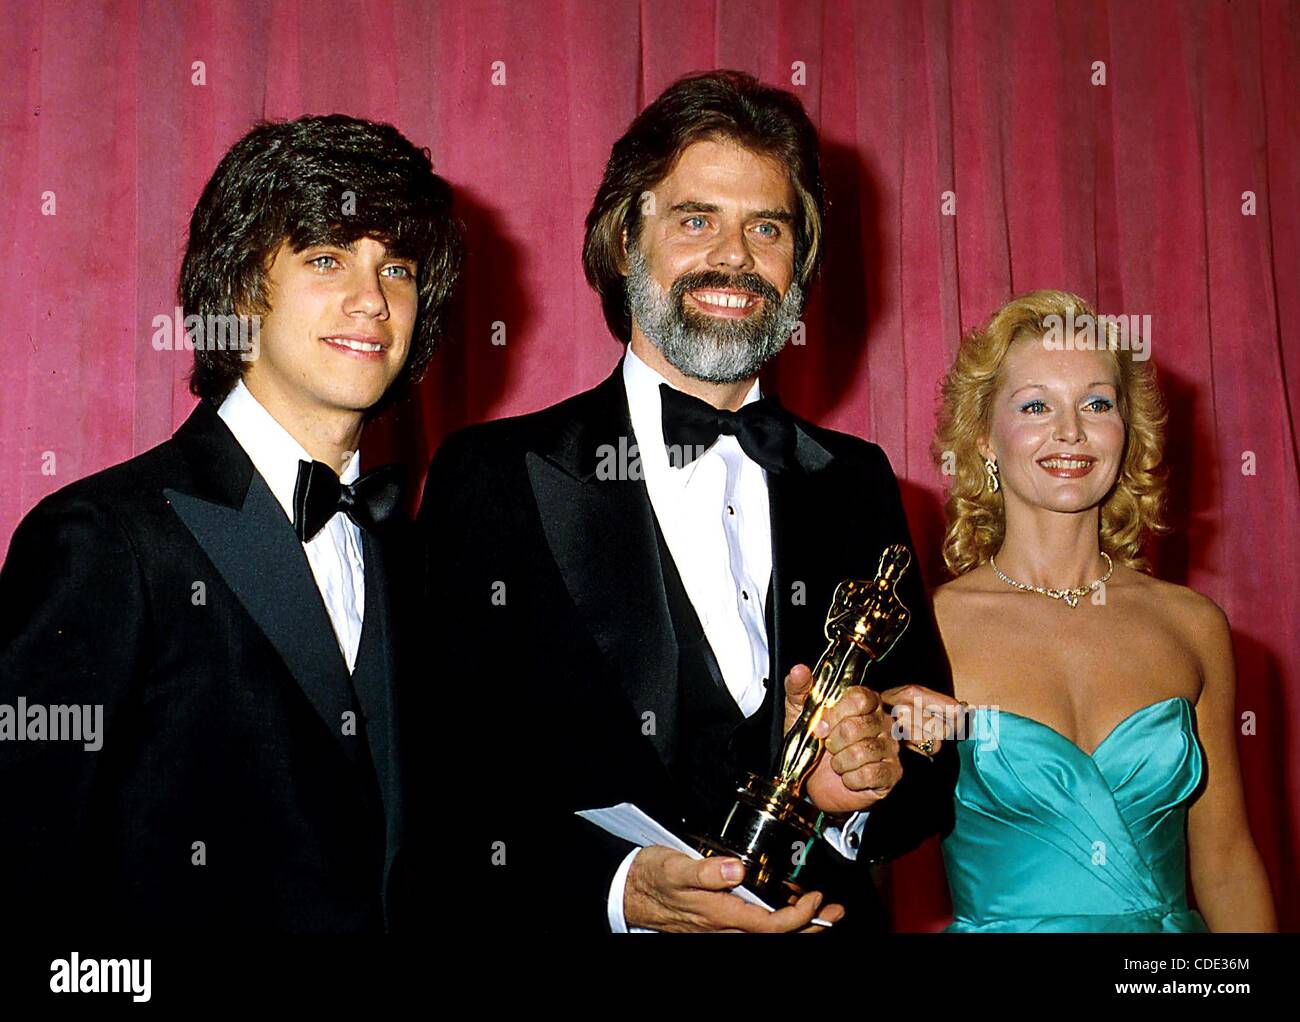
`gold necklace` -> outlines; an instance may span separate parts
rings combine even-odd
[[[1061,599],[1071,608],[1076,607],[1080,598],[1096,590],[1110,578],[1113,571],[1113,563],[1110,557],[1105,551],[1100,551],[1101,556],[1106,560],[1107,570],[1104,575],[1087,585],[1066,589],[1045,588],[1020,582],[1009,577],[998,568],[992,555],[990,555],[990,564],[998,578],[1009,585],[1022,591],[1033,592],[1055,599]]]

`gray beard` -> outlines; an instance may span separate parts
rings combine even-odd
[[[711,383],[733,383],[756,376],[764,364],[784,347],[801,314],[804,295],[797,281],[792,281],[786,293],[773,310],[766,301],[758,320],[708,320],[700,316],[691,316],[684,310],[683,298],[664,290],[650,274],[643,253],[635,247],[629,252],[628,271],[625,285],[629,312],[647,337],[671,365],[688,377]]]

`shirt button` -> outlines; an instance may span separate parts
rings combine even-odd
[[[850,847],[857,848],[859,844],[859,836],[855,833],[853,833],[848,836],[848,843]]]
[[[733,506],[729,504],[727,507],[727,511],[729,515],[734,515],[735,511]]]
[[[748,596],[746,591],[742,589],[742,595],[743,599],[748,600]]]

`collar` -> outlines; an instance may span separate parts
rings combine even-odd
[[[632,351],[629,343],[622,365],[623,382],[627,396],[633,434],[637,439],[638,454],[644,468],[661,478],[677,480],[682,486],[688,482],[699,463],[699,458],[684,466],[673,465],[669,460],[664,442],[662,419],[662,402],[659,388],[661,384],[673,385],[658,372],[649,366]],[[759,382],[756,378],[742,403],[742,407],[761,399]]]
[[[291,520],[293,516],[293,501],[299,462],[314,460],[301,444],[291,435],[251,393],[241,379],[224,399],[217,413],[230,430]],[[345,484],[353,483],[360,474],[359,451],[354,453],[340,476],[340,481]]]

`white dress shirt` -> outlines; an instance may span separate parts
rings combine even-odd
[[[743,453],[735,436],[723,435],[698,458],[681,467],[680,458],[670,461],[663,436],[660,385],[667,381],[629,350],[622,370],[644,481],[667,546],[733,699],[747,718],[761,708],[767,691],[769,648],[764,614],[772,566],[771,522],[765,471]],[[742,403],[747,405],[759,399],[759,385],[756,380]]]
[[[313,575],[325,605],[337,642],[350,672],[354,668],[362,629],[365,600],[364,589],[364,561],[359,527],[340,511],[303,547]],[[217,410],[291,521],[299,462],[314,460],[298,441],[263,407],[240,379]],[[360,475],[359,452],[354,452],[339,479],[348,485]]]
[[[698,458],[683,466],[681,457],[670,459],[663,436],[660,385],[668,382],[629,348],[623,363],[623,380],[644,481],[657,519],[688,596],[698,616],[730,694],[746,718],[761,708],[768,691],[769,648],[765,619],[766,600],[772,569],[772,540],[766,471],[744,454],[734,436],[724,434]],[[608,916],[612,932],[628,932],[622,909],[626,877],[638,847],[623,860],[611,883]],[[853,814],[844,828],[824,827],[824,837],[843,855],[854,859],[866,813]],[[756,379],[741,405],[759,400],[760,390]]]

